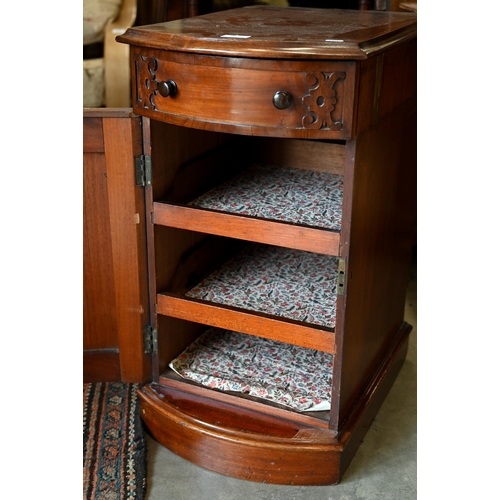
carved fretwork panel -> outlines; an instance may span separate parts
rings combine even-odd
[[[156,77],[156,72],[158,68],[158,63],[156,59],[151,57],[144,57],[139,54],[135,54],[134,60],[135,64],[136,84],[137,93],[136,98],[136,106],[147,109],[156,110],[155,99],[158,92],[158,81]]]
[[[339,94],[343,88],[346,76],[346,72],[334,72],[330,73],[318,72],[311,72],[306,75],[306,82],[310,86],[309,93],[302,97],[302,103],[308,108],[308,113],[302,119],[302,124],[304,128],[317,130],[322,129],[337,130],[341,130],[343,125],[341,103],[339,108],[338,106],[340,99]]]

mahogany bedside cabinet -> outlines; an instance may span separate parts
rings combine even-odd
[[[142,117],[144,153],[136,163],[145,192],[150,311],[150,325],[145,349],[151,353],[152,378],[140,391],[142,418],[157,441],[182,457],[207,469],[241,479],[279,484],[325,485],[338,483],[391,387],[405,359],[411,326],[402,320],[416,224],[416,14],[410,13],[252,6],[153,25],[132,27],[117,40],[130,45],[134,113]]]

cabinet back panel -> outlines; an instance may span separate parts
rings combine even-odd
[[[174,203],[186,203],[241,172],[255,162],[269,163],[275,165],[344,175],[345,143],[341,141],[320,141],[249,137],[189,129],[159,122],[151,121],[153,141],[155,146],[152,150],[154,200],[159,200]],[[186,144],[192,145],[187,149]]]
[[[242,149],[241,140],[229,136],[228,140],[195,158],[178,165],[175,174],[170,185],[165,193],[164,201],[175,203],[186,203],[232,177],[251,164],[247,154],[240,157]]]
[[[341,142],[304,140],[298,139],[260,138],[254,140],[254,149],[256,153],[255,160],[283,166],[308,170],[324,172],[335,174],[344,175],[345,149],[345,143]]]

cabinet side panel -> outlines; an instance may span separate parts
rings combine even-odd
[[[178,178],[183,175],[184,171],[194,159],[202,157],[219,146],[225,139],[216,133],[189,129],[152,120],[150,124],[151,128],[151,148],[150,152],[152,160],[153,176],[153,202],[165,198],[173,189],[173,185],[178,184]],[[191,177],[191,181],[196,180]]]
[[[183,351],[205,331],[210,327],[205,325],[182,320],[166,316],[159,314],[157,318],[158,332],[158,369],[159,375],[168,368],[168,364]]]
[[[383,68],[380,85],[380,103],[375,105],[375,109],[379,111],[379,118],[382,118],[417,93],[417,39],[415,38],[409,42],[389,51],[384,55]]]
[[[388,115],[395,109],[409,99],[416,95],[417,87],[417,66],[416,62],[417,52],[417,39],[414,40],[373,57],[359,63],[358,72],[359,76],[357,129],[358,133],[371,126],[375,126],[383,117]]]
[[[346,276],[345,299],[346,303],[343,336],[339,415],[340,422],[346,416],[354,401],[362,391],[370,376],[377,368],[384,353],[403,321],[405,295],[408,279],[416,216],[415,212],[416,158],[416,126],[415,100],[400,107],[393,113],[380,122],[379,126],[368,129],[359,135],[354,145],[355,155],[352,195],[352,217]]]

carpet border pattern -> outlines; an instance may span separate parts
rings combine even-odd
[[[139,410],[139,402],[137,392],[141,384],[134,384],[118,382],[83,383],[83,435],[83,500],[141,500],[145,499],[146,483],[146,443]]]

